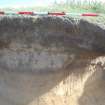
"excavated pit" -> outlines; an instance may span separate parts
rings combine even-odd
[[[99,25],[82,19],[76,20],[71,18],[63,17],[54,17],[50,16],[42,17],[8,17],[4,16],[0,18],[0,105],[105,105],[105,70],[104,72],[105,66],[105,28]]]

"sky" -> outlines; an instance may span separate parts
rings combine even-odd
[[[27,7],[27,6],[46,6],[46,5],[49,5],[52,4],[55,0],[0,0],[0,7]],[[57,2],[63,2],[67,0],[56,0]],[[97,1],[104,1],[105,2],[105,0],[97,0]],[[82,0],[82,1],[85,1],[85,0]],[[79,0],[77,0],[78,2]],[[89,0],[92,1],[92,0]],[[81,1],[81,0],[80,0]]]
[[[27,6],[43,6],[47,5],[52,4],[54,0],[0,0],[0,7],[6,7],[11,6],[9,7],[13,6],[16,7],[21,6],[19,7],[24,6],[22,7]]]

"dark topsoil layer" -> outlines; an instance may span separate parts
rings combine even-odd
[[[42,47],[44,47],[44,49],[52,46],[58,49],[60,49],[60,47],[64,47],[65,50],[69,50],[74,47],[77,48],[82,48],[87,50],[101,52],[105,52],[105,29],[96,24],[94,24],[83,19],[77,20],[65,17],[54,17],[48,16],[50,17],[45,16],[47,17],[36,17],[38,18],[32,17],[1,17],[0,22],[0,48],[5,48],[10,46],[8,45],[12,42],[14,42],[26,45],[26,47],[32,47],[33,44],[39,45]]]
[[[1,70],[3,69],[8,70],[27,71],[31,70],[35,71],[44,69],[48,72],[51,69],[55,70],[59,68],[62,68],[65,62],[69,57],[70,56],[72,60],[73,55],[77,55],[87,59],[88,57],[95,56],[99,56],[104,55],[105,51],[105,30],[103,26],[103,28],[97,24],[94,24],[83,19],[77,20],[71,18],[65,17],[55,17],[48,16],[44,17],[1,17],[0,22],[0,66]]]

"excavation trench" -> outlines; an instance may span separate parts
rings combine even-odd
[[[3,105],[105,105],[105,87],[104,89],[105,83],[105,71],[104,73],[105,59],[104,55],[105,53],[105,28],[99,25],[82,19],[76,20],[71,18],[63,17],[53,17],[49,16],[43,17],[4,17],[6,16],[0,18],[0,104]]]

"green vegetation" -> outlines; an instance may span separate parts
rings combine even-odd
[[[12,8],[7,7],[9,8],[2,8],[2,10],[12,11],[10,10],[14,11],[19,10],[17,11],[21,10],[25,10],[32,11],[32,10],[40,12],[41,11],[45,12],[46,11],[50,11],[48,12],[53,11],[53,12],[56,11],[71,12],[77,12],[81,13],[86,12],[92,12],[101,13],[105,13],[105,4],[97,1],[98,2],[89,2],[88,0],[84,2],[83,2],[80,0],[79,1],[73,0],[69,0],[71,1],[67,0],[67,2],[63,3],[58,3],[60,4],[56,3],[52,4],[51,6],[41,7],[31,7],[23,8],[25,7],[21,8],[16,8],[18,9],[14,8],[16,9]]]

